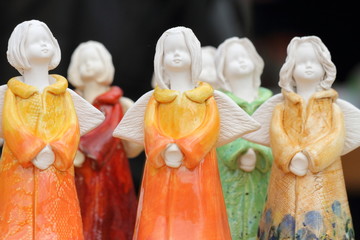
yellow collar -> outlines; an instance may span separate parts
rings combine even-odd
[[[206,101],[207,99],[213,95],[213,89],[210,84],[203,82],[199,82],[199,86],[194,89],[190,90],[184,92],[185,96],[190,100],[198,103],[202,103]],[[173,101],[177,96],[181,94],[180,91],[167,89],[161,89],[157,87],[156,87],[154,92],[154,96],[156,101],[162,103],[169,103]]]
[[[38,91],[36,87],[26,84],[19,80],[15,77],[11,79],[10,79],[7,84],[10,90],[16,95],[20,97],[25,99],[28,98]],[[68,83],[66,79],[59,75],[53,74],[49,76],[51,76],[55,78],[56,82],[46,87],[43,92],[47,92],[46,91],[50,92],[54,94],[61,94],[65,92],[68,86]]]
[[[310,103],[312,100],[316,100],[320,99],[329,98],[333,100],[333,101],[337,99],[338,95],[338,93],[333,89],[329,89],[327,90],[319,91],[314,93],[309,100]],[[299,103],[304,101],[302,97],[299,95],[297,93],[288,91],[282,90],[282,93],[285,98],[294,104]]]

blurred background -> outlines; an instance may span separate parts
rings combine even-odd
[[[226,39],[233,36],[248,37],[254,44],[265,63],[264,72],[262,76],[262,86],[272,89],[275,94],[281,91],[277,84],[279,71],[286,57],[286,48],[290,40],[295,36],[315,35],[321,38],[330,51],[334,62],[337,67],[337,79],[333,86],[339,93],[340,97],[360,108],[360,64],[358,55],[360,54],[360,29],[359,10],[355,1],[261,0],[136,0],[5,0],[0,3],[1,18],[0,25],[0,83],[4,84],[12,77],[20,74],[8,64],[6,57],[7,43],[11,33],[15,26],[25,20],[36,19],[46,23],[59,43],[62,53],[62,59],[59,66],[51,72],[66,76],[71,54],[81,42],[92,40],[102,42],[112,55],[115,68],[115,77],[113,85],[119,85],[124,91],[124,95],[135,101],[146,92],[151,90],[151,79],[153,71],[153,60],[156,42],[162,33],[169,28],[177,26],[185,26],[191,28],[203,46],[217,46]],[[360,148],[342,157],[344,172],[352,216],[356,234],[360,235]],[[145,154],[130,160],[136,189],[140,186]]]

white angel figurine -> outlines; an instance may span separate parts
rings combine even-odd
[[[221,187],[216,157],[215,147],[229,142],[248,132],[256,130],[260,125],[255,121],[224,94],[214,90],[209,84],[202,82],[197,83],[201,68],[201,46],[191,29],[184,27],[175,27],[164,32],[157,42],[154,63],[154,70],[157,87],[142,96],[128,111],[114,132],[114,136],[140,143],[145,144],[146,160],[140,194],[134,239],[231,239],[224,200]]]
[[[115,69],[112,60],[112,56],[102,43],[95,41],[88,41],[80,44],[73,52],[68,70],[68,80],[83,97],[104,113],[105,117],[104,122],[81,138],[77,158],[83,160],[75,162],[75,180],[82,214],[84,234],[86,239],[120,239],[124,237],[129,240],[132,236],[135,222],[137,203],[136,193],[133,182],[128,158],[135,157],[143,151],[143,145],[125,141],[112,136],[113,131],[120,121],[126,111],[133,103],[131,99],[124,97],[122,89],[117,86],[109,86],[113,83]]]
[[[330,88],[336,77],[336,68],[331,59],[329,51],[320,39],[316,36],[294,37],[290,43],[287,50],[288,55],[284,64],[280,71],[280,79],[279,84],[282,89],[281,94],[277,94],[262,105],[252,116],[259,121],[262,125],[258,131],[242,136],[248,140],[271,146],[274,158],[268,191],[268,197],[259,228],[260,239],[325,239],[355,239],[346,191],[340,157],[356,148],[360,145],[360,111],[351,104],[338,98],[337,92]]]
[[[201,81],[209,83],[215,90],[219,90],[220,89],[220,85],[218,80],[215,62],[216,48],[212,46],[208,45],[209,46],[202,46],[201,51],[202,49],[202,70],[199,77],[199,81]]]
[[[85,100],[69,89],[67,80],[62,76],[53,74],[49,76],[48,71],[53,69],[59,64],[61,56],[58,43],[45,23],[35,20],[29,20],[21,23],[15,27],[9,39],[7,55],[9,63],[19,71],[22,76],[15,77],[9,80],[7,84],[0,87],[0,123],[1,136],[4,140],[3,151],[0,164],[0,237],[6,239],[83,239],[82,225],[79,204],[75,188],[73,160],[77,150],[80,136],[94,128],[104,120],[104,115]]]

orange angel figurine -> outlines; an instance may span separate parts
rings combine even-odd
[[[53,74],[49,76],[48,71],[55,68],[60,60],[60,49],[58,43],[45,23],[35,20],[30,20],[17,25],[11,35],[9,41],[7,54],[9,63],[18,70],[22,76],[11,78],[7,84],[0,87],[1,137],[5,140],[0,165],[0,235],[2,239],[83,239],[82,225],[79,204],[75,187],[73,162],[81,134],[88,132],[103,121],[103,114],[75,93],[69,89],[67,80],[62,76]]]
[[[216,157],[216,147],[234,140],[243,134],[255,130],[259,127],[258,123],[234,103],[231,99],[221,92],[214,91],[210,84],[197,81],[201,71],[201,46],[191,29],[183,27],[175,27],[164,32],[157,42],[154,63],[154,72],[157,85],[155,89],[145,94],[128,110],[123,119],[114,131],[115,136],[145,145],[146,160],[140,194],[134,237],[133,239],[155,239],[159,240],[176,239],[231,239]]]
[[[114,78],[114,67],[111,55],[102,43],[95,41],[88,41],[80,44],[73,52],[68,70],[68,80],[84,98],[104,113],[105,119],[103,123],[85,135],[81,137],[78,152],[75,163],[75,179],[81,210],[85,239],[123,240],[132,238],[136,215],[137,199],[130,169],[128,157],[133,158],[143,151],[143,145],[126,142],[112,136],[113,131],[122,118],[124,113],[134,102],[128,98],[124,97],[121,89],[117,86],[110,86]]]

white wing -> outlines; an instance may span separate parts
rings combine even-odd
[[[219,138],[217,142],[217,147],[221,146],[235,140],[240,137],[244,134],[254,131],[260,128],[260,124],[256,121],[250,116],[242,109],[229,97],[225,94],[219,91],[215,90],[214,93],[215,100],[216,100],[220,116],[220,134]]]
[[[144,143],[144,116],[146,109],[148,103],[152,95],[154,90],[151,90],[138,99],[126,112],[122,119],[118,125],[113,132],[113,136],[132,142],[143,145]]]
[[[276,105],[281,102],[283,101],[283,97],[281,93],[275,95],[270,98],[259,107],[252,115],[253,119],[254,119],[261,124],[261,127],[256,131],[243,135],[242,138],[246,139],[246,140],[267,146],[270,146],[270,137],[269,133],[270,127],[273,111]]]
[[[74,105],[75,109],[78,119],[80,127],[80,134],[83,135],[95,128],[99,125],[104,121],[105,117],[101,111],[100,111],[87,101],[72,90],[71,89],[67,89],[71,95]]]
[[[0,135],[1,139],[3,137],[2,124],[2,117],[4,101],[5,93],[8,88],[6,84],[5,85],[1,85],[0,88]]]
[[[337,104],[341,109],[344,115],[345,127],[345,131],[346,131],[344,147],[342,154],[343,155],[344,155],[350,152],[360,146],[360,110],[356,107],[350,103],[344,100],[340,99],[339,98],[336,102]]]

